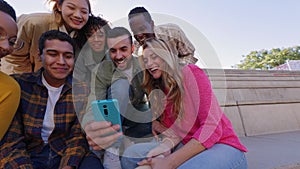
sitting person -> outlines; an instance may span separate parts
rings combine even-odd
[[[42,64],[38,54],[38,41],[42,33],[43,33],[49,30],[58,30],[66,33],[74,39],[76,43],[76,51],[79,51],[85,43],[86,39],[82,30],[83,26],[88,22],[89,15],[92,15],[91,10],[90,0],[46,0],[53,7],[52,12],[23,14],[18,17],[17,23],[19,30],[17,37],[18,40],[21,39],[25,42],[21,49],[16,50],[2,60],[1,70],[7,74],[21,73],[30,72],[34,72],[40,69]]]
[[[74,110],[72,90],[72,73],[74,65],[75,43],[71,37],[65,33],[55,30],[44,32],[39,40],[39,47],[40,55],[43,66],[39,71],[32,73],[17,74],[13,76],[20,85],[22,93],[19,107],[8,131],[0,143],[0,168],[60,168],[64,169],[79,168],[85,169],[92,168],[101,168],[102,165],[99,159],[93,154],[89,153],[88,144],[82,131],[76,114]]]
[[[182,29],[178,25],[171,23],[160,25],[155,25],[149,12],[143,7],[135,7],[129,12],[128,17],[128,21],[132,32],[136,41],[134,42],[135,48],[134,53],[138,55],[140,48],[144,43],[146,39],[155,37],[163,40],[169,45],[171,52],[173,52],[174,56],[178,57],[178,63],[183,66],[189,64],[195,64],[198,60],[194,55],[195,49],[193,45],[187,37]]]
[[[87,113],[84,116],[82,125],[83,125],[88,138],[89,143],[93,150],[101,150],[106,149],[104,156],[104,168],[121,168],[120,164],[119,155],[120,146],[122,146],[119,139],[122,134],[119,132],[109,136],[106,134],[123,127],[124,135],[123,139],[127,139],[131,141],[136,141],[143,137],[151,134],[151,114],[149,111],[147,103],[145,100],[145,91],[141,88],[141,84],[143,76],[137,57],[132,56],[133,49],[131,33],[126,29],[122,27],[116,27],[109,31],[108,30],[107,38],[107,42],[109,50],[109,54],[111,61],[107,60],[99,64],[97,72],[94,79],[92,79],[92,88],[89,98]],[[120,112],[122,116],[122,126],[116,125],[112,126],[111,123],[104,121],[96,122],[90,108],[91,102],[95,100],[111,99],[113,98],[118,100],[120,107]]]
[[[163,137],[161,142],[142,143],[133,145],[125,150],[122,159],[122,167],[127,169],[147,165],[154,169],[172,169],[176,168],[181,169],[189,169],[193,168],[202,169],[229,169],[233,168],[240,169],[247,169],[247,162],[244,154],[247,150],[240,142],[232,127],[231,123],[222,111],[214,94],[209,80],[203,70],[193,64],[186,65],[182,68],[179,67],[175,57],[172,57],[169,48],[164,41],[155,39],[148,39],[143,46],[143,54],[140,59],[145,77],[142,85],[150,97],[150,102],[151,108],[158,122],[154,125],[160,125],[170,129],[175,132],[178,137]],[[160,130],[155,132],[161,133]],[[153,126],[154,129],[158,128]]]
[[[17,105],[19,104],[20,98],[20,88],[18,84],[15,80],[4,73],[0,71],[0,129],[0,141],[8,129],[8,128],[14,116],[17,109]],[[15,50],[21,47],[22,45],[16,41],[17,37],[18,28],[17,27],[15,10],[5,1],[1,0],[0,3],[0,59],[11,53]]]
[[[73,76],[75,78],[82,82],[87,82],[89,85],[91,81],[91,76],[93,72],[93,69],[100,63],[105,60],[110,60],[110,57],[106,55],[107,47],[107,42],[106,38],[107,32],[111,29],[107,21],[100,17],[95,16],[91,15],[87,23],[82,29],[85,33],[87,39],[87,43],[84,45],[79,54],[75,64]]]

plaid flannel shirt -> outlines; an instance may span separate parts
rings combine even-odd
[[[27,73],[20,75],[14,75],[14,77],[21,87],[21,99],[20,104],[12,123],[8,131],[3,139],[0,143],[0,168],[32,168],[30,160],[29,152],[41,152],[45,144],[42,139],[41,132],[47,103],[48,93],[47,88],[42,83],[42,74],[43,68],[37,72],[31,73]],[[74,166],[77,168],[81,159],[86,153],[88,149],[88,145],[77,118],[74,108],[72,94],[72,75],[69,75],[63,88],[54,110],[54,119],[55,127],[48,140],[51,149],[61,156],[60,167],[67,166]]]

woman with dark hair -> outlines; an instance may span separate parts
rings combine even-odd
[[[107,38],[106,36],[108,31],[111,29],[107,21],[102,18],[98,16],[92,16],[94,15],[90,16],[88,21],[86,25],[83,27],[82,31],[85,32],[85,36],[87,39],[87,43],[84,45],[79,54],[76,62],[73,75],[75,79],[86,82],[89,84],[91,81],[91,76],[94,68],[100,63],[105,60],[110,60],[110,57],[106,55],[107,49]]]
[[[81,48],[86,41],[84,34],[81,30],[86,23],[87,23],[88,19],[91,14],[91,8],[89,0],[48,0],[49,4],[53,4],[53,13],[40,13],[24,14],[19,17],[17,21],[18,29],[19,27],[18,40],[21,39],[25,42],[24,43],[23,47],[9,55],[3,60],[1,68],[5,73],[10,74],[15,73],[32,72],[38,70],[42,65],[41,61],[38,56],[38,39],[40,38],[41,34],[49,30],[58,30],[66,33],[72,37],[76,41],[77,45],[77,50],[81,49]]]

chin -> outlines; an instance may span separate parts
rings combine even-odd
[[[73,25],[72,28],[76,30],[79,30],[85,25],[81,24],[79,25]]]

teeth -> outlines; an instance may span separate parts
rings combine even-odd
[[[158,69],[156,68],[151,68],[150,71],[154,71]]]
[[[120,64],[125,62],[125,58],[124,60],[118,61],[116,62]]]
[[[113,61],[117,63],[120,64],[124,63],[127,59],[126,56],[125,58],[118,60]]]

